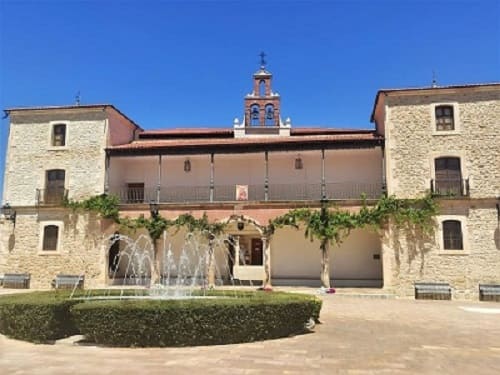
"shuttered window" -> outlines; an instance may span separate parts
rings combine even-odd
[[[42,249],[45,250],[52,251],[56,251],[57,249],[58,237],[59,227],[56,225],[48,225],[44,227],[43,238],[43,245]]]
[[[453,106],[447,105],[440,106],[435,106],[435,114],[436,130],[441,131],[449,131],[455,129],[454,119],[454,115]]]
[[[447,220],[442,222],[443,230],[443,245],[445,250],[463,250],[463,239],[462,235],[461,222],[457,220]]]
[[[66,132],[66,125],[64,124],[57,124],[53,126],[52,142],[52,146],[65,146]]]

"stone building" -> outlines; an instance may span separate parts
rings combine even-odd
[[[103,193],[119,196],[121,216],[137,217],[150,214],[150,202],[164,217],[172,219],[187,211],[195,216],[207,215],[211,221],[225,221],[231,254],[239,254],[244,261],[240,262],[225,258],[219,266],[221,277],[247,281],[262,281],[270,274],[272,285],[319,285],[320,263],[319,244],[304,238],[303,232],[288,228],[279,230],[270,239],[261,229],[269,220],[296,207],[318,207],[326,199],[345,209],[358,211],[363,193],[372,202],[386,192],[401,198],[420,197],[430,190],[439,198],[440,210],[433,239],[412,239],[390,226],[381,233],[357,229],[338,247],[333,248],[330,264],[332,285],[377,287],[400,296],[412,296],[415,281],[442,281],[452,284],[455,298],[477,298],[478,283],[500,283],[499,203],[500,181],[500,84],[483,84],[413,89],[380,90],[377,94],[372,115],[375,130],[293,127],[290,119],[282,120],[279,95],[272,90],[272,74],[262,66],[253,76],[253,90],[244,99],[244,116],[228,128],[144,130],[111,104],[6,109],[10,124],[4,183],[4,205],[8,203],[16,215],[0,217],[0,273],[30,273],[32,288],[48,288],[56,274],[85,274],[87,287],[112,285],[125,275],[113,271],[113,251],[110,240],[119,229],[111,221],[65,208],[61,203],[64,198],[79,200]],[[165,236],[177,256],[185,235],[178,233]]]
[[[388,193],[401,198],[419,197],[429,190],[439,198],[440,208],[434,241],[419,248],[405,238],[389,231],[383,247],[384,285],[389,285],[399,295],[413,295],[413,283],[418,280],[432,280],[449,282],[453,287],[454,298],[477,298],[479,283],[499,284],[500,278],[500,85],[496,83],[412,89],[380,90],[377,94],[372,116],[377,132],[385,137],[385,169]]]

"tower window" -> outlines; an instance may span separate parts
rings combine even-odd
[[[64,124],[55,124],[57,125],[53,125],[52,132],[52,146],[61,147],[61,146],[65,146],[66,130],[66,125]]]
[[[435,107],[435,112],[436,130],[441,131],[447,131],[454,130],[454,115],[453,106],[449,105],[444,105]]]
[[[461,226],[461,222],[457,220],[447,220],[442,222],[443,230],[443,246],[444,250],[463,250],[463,242]]]

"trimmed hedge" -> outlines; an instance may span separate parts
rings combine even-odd
[[[321,301],[309,296],[274,293],[257,293],[251,297],[186,300],[136,300],[114,301],[88,301],[72,307],[71,311],[81,332],[86,338],[99,344],[110,346],[136,346],[141,347],[162,346],[188,346],[237,343],[283,337],[304,332],[304,325],[321,306]]]
[[[68,299],[70,293],[39,292],[37,293],[32,293],[8,295],[0,297],[0,333],[13,338],[38,343],[43,343],[48,342],[80,333],[78,329],[73,322],[69,311],[71,306],[80,302]]]
[[[70,311],[70,307],[81,302],[80,300],[69,299],[71,291],[65,290],[57,291],[35,292],[6,295],[0,296],[0,333],[12,338],[38,343],[46,343],[80,333],[72,318]],[[94,295],[119,294],[121,291],[112,291],[98,290],[92,291]],[[90,292],[79,290],[75,292],[75,296],[81,296]],[[128,295],[133,291],[127,291]]]
[[[209,292],[208,296],[217,296],[222,298],[171,300],[81,300],[69,299],[70,291],[53,291],[0,296],[0,333],[13,338],[39,343],[49,342],[76,334],[84,334],[86,338],[100,344],[112,346],[181,346],[238,343],[282,337],[304,332],[304,325],[311,317],[318,321],[321,307],[321,300],[313,296],[275,292],[221,291]],[[120,291],[89,291],[93,295],[118,295]],[[124,295],[135,295],[137,291],[127,290]],[[88,292],[77,292],[78,296]]]

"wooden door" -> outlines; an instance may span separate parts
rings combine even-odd
[[[436,181],[435,186],[437,194],[448,195],[446,194],[462,195],[462,180],[460,163],[460,159],[456,157],[444,157],[435,159],[435,175]]]
[[[263,245],[262,240],[257,238],[253,238],[251,241],[251,265],[263,265]]]
[[[56,170],[48,170],[46,173],[46,184],[45,199],[45,203],[56,204],[62,202],[65,192],[65,170],[54,169]]]

